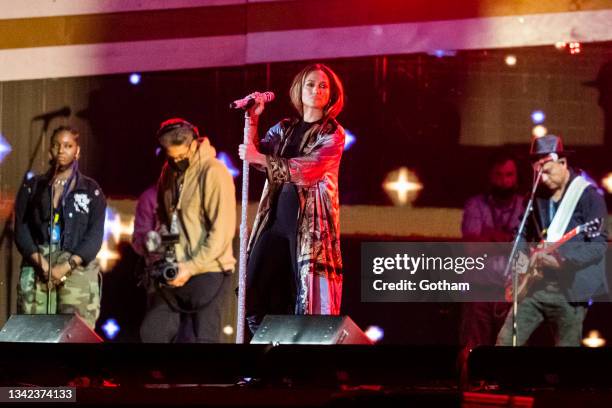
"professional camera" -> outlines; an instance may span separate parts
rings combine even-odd
[[[149,231],[147,234],[146,245],[147,251],[151,254],[157,254],[161,257],[147,267],[147,272],[152,280],[161,284],[166,284],[176,278],[178,274],[178,263],[175,251],[175,246],[179,241],[179,237],[178,233],[168,233],[166,228],[162,227],[159,233],[155,231]]]

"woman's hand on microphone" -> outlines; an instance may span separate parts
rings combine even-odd
[[[246,144],[239,144],[239,157],[243,160],[245,160],[252,164],[257,164],[265,166],[266,164],[266,160],[265,155],[261,154],[253,143]]]
[[[255,102],[247,111],[247,115],[250,117],[258,117],[263,112],[265,104],[265,98],[263,93],[257,92],[255,92],[249,95],[249,96],[253,98]]]

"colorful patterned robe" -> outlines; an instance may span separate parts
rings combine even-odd
[[[299,283],[295,310],[295,314],[327,314],[336,315],[340,313],[342,290],[342,262],[340,248],[338,179],[339,167],[345,141],[345,130],[333,119],[329,118],[321,123],[313,125],[304,135],[300,145],[300,153],[298,157],[288,159],[281,157],[290,136],[299,120],[286,118],[271,128],[263,138],[256,143],[258,150],[266,155],[267,167],[261,167],[267,174],[267,178],[257,212],[248,248],[249,254],[269,222],[272,205],[284,183],[288,182],[295,183],[300,204],[298,217],[297,246],[297,265],[299,277]]]

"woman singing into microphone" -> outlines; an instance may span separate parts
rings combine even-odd
[[[246,315],[250,330],[254,334],[265,314],[339,314],[342,290],[342,263],[340,250],[338,173],[345,140],[344,130],[335,119],[343,108],[344,94],[341,81],[330,68],[322,64],[313,64],[306,67],[294,77],[290,90],[291,103],[297,112],[297,117],[284,119],[271,128],[261,140],[257,136],[248,145],[240,145],[239,152],[241,159],[246,160],[256,168],[266,172],[267,177],[252,231],[248,249],[246,300]],[[264,110],[263,98],[258,96],[254,105],[246,112],[252,125]]]
[[[78,130],[63,126],[53,130],[50,145],[51,168],[44,174],[34,177],[24,182],[18,193],[15,204],[15,242],[23,258],[18,287],[17,313],[34,314],[77,313],[93,329],[100,310],[99,266],[96,256],[101,247],[104,230],[106,202],[101,190],[96,182],[78,171],[78,160],[80,151]]]

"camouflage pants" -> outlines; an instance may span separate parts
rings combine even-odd
[[[100,302],[99,263],[95,260],[84,266],[80,266],[67,275],[67,280],[58,286],[52,286],[50,294],[50,314],[66,314],[77,313],[93,329],[100,312]],[[21,269],[18,287],[17,312],[23,314],[47,314],[48,290],[46,282],[42,280],[39,272],[24,259]],[[67,261],[70,256],[69,253],[54,250],[51,254],[52,265],[60,264]],[[48,257],[48,246],[39,246],[40,253]]]

